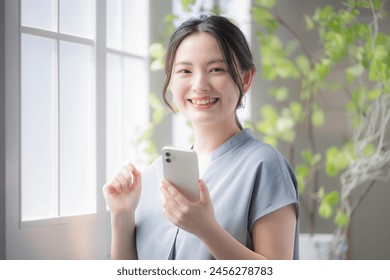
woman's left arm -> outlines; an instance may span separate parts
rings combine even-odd
[[[202,180],[199,185],[200,193],[200,200],[196,202],[190,202],[175,188],[171,185],[167,181],[163,180],[161,190],[164,198],[163,205],[164,211],[167,217],[177,226],[197,236],[206,246],[211,254],[217,259],[292,259],[293,255],[296,220],[296,211],[294,205],[288,205],[266,215],[256,221],[252,228],[252,240],[254,251],[249,249],[238,241],[223,228],[220,226],[215,218],[212,202],[208,191]]]

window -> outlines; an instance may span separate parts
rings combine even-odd
[[[95,1],[91,0],[80,1],[74,0],[42,0],[36,1],[22,0],[21,5],[21,32],[20,36],[21,48],[21,155],[22,221],[90,213],[96,211],[95,170],[95,127],[95,52],[96,48],[94,24],[95,16]]]
[[[136,1],[116,0],[107,2],[107,74],[106,112],[107,124],[107,141],[106,164],[108,177],[113,176],[119,169],[124,162],[131,162],[136,163],[139,153],[134,144],[137,138],[137,131],[141,130],[149,120],[149,104],[148,100],[149,90],[149,82],[148,78],[149,68],[149,8],[148,1]]]

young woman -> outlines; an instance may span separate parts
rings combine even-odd
[[[199,182],[200,200],[191,203],[171,184],[162,178],[162,163],[161,156],[141,174],[132,164],[124,166],[112,181],[106,183],[103,190],[106,201],[111,213],[112,233],[112,259],[298,259],[298,204],[296,179],[290,166],[280,153],[272,147],[254,138],[250,131],[241,127],[235,112],[241,107],[242,98],[250,89],[255,72],[250,50],[242,32],[226,18],[219,16],[202,16],[185,21],[172,35],[167,53],[165,71],[166,78],[163,89],[163,97],[168,106],[172,108],[166,97],[169,86],[176,108],[192,123],[195,139],[192,147],[198,154],[202,178]]]

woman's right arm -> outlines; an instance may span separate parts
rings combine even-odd
[[[133,165],[129,164],[122,167],[122,168],[113,179],[105,184],[103,188],[103,192],[106,202],[108,208],[111,213],[111,229],[112,233],[111,250],[111,259],[137,259],[137,256],[135,242],[135,222],[134,218],[135,214],[135,210],[139,201],[141,193],[141,174]]]

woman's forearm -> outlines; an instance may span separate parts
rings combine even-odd
[[[111,230],[112,234],[111,247],[111,259],[130,259],[134,260],[137,259],[137,255],[135,243],[135,227],[134,214],[128,214],[124,215],[111,215]]]
[[[259,254],[249,249],[238,241],[233,237],[223,228],[220,225],[216,224],[208,234],[201,238],[202,242],[205,244],[209,251],[216,259],[225,260],[257,260],[264,260],[268,258]]]

